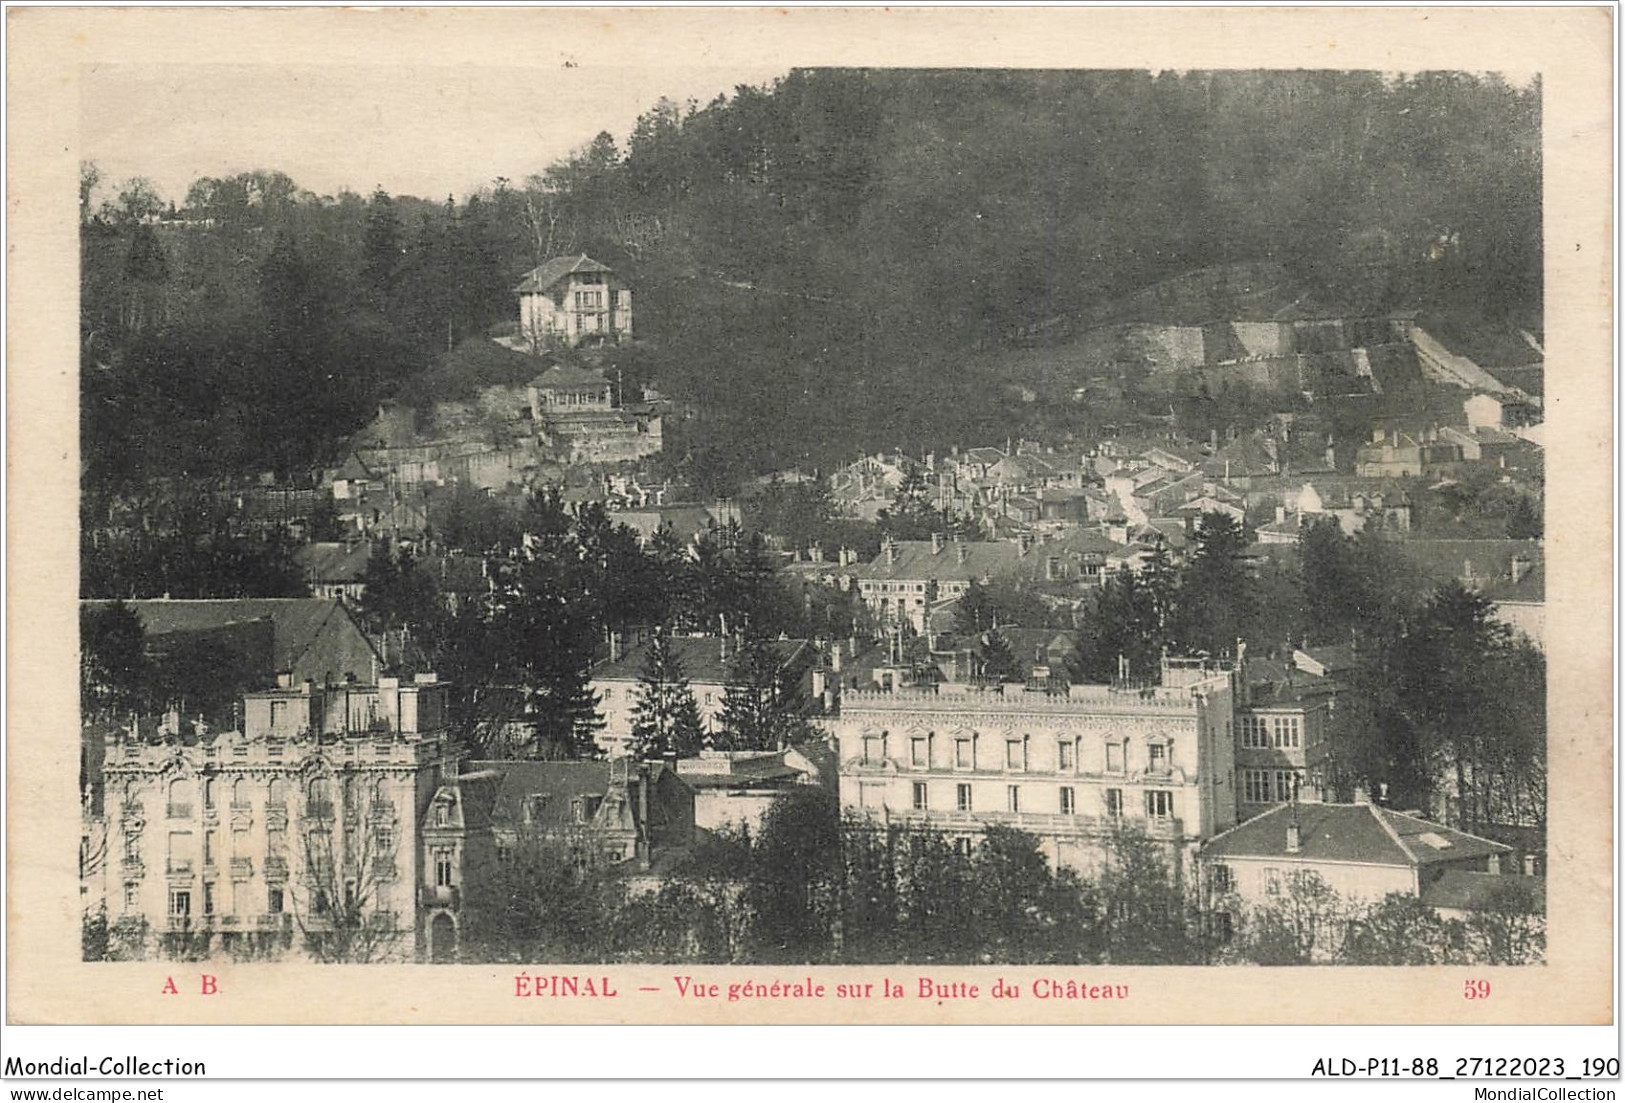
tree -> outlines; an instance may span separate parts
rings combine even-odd
[[[616,922],[627,903],[623,884],[607,876],[597,857],[599,849],[584,837],[546,837],[527,833],[514,841],[507,856],[468,883],[459,942],[463,960],[493,962],[602,962],[614,959]]]
[[[400,843],[401,831],[413,829],[409,820],[403,824],[389,805],[375,803],[362,808],[356,789],[347,787],[343,815],[335,817],[330,797],[324,809],[314,796],[305,811],[318,815],[299,832],[302,876],[288,884],[288,902],[305,952],[318,962],[364,964],[399,959],[411,953],[413,915],[397,913],[400,880],[410,881],[412,848],[407,845],[403,863]]]
[[[1187,649],[1217,656],[1233,654],[1238,641],[1249,637],[1256,611],[1252,582],[1240,562],[1246,546],[1242,524],[1224,513],[1211,512],[1203,514],[1197,525],[1194,551],[1182,577],[1178,601],[1178,627],[1174,634]]]
[[[703,722],[696,702],[677,655],[672,649],[669,637],[663,629],[657,629],[651,636],[640,673],[637,704],[632,715],[630,753],[634,758],[647,759],[671,755],[681,758],[697,755],[703,742]]]
[[[1098,932],[1078,879],[1069,871],[1054,872],[1034,836],[1017,829],[996,825],[988,827],[971,860],[971,896],[965,901],[983,964],[1079,963],[1098,959]]]
[[[1409,966],[1459,963],[1462,956],[1452,945],[1461,939],[1460,925],[1447,923],[1411,893],[1391,893],[1382,900],[1369,906],[1352,923],[1341,957],[1343,963],[1355,965]]]
[[[834,797],[819,786],[796,786],[779,795],[767,809],[752,854],[752,862],[744,890],[744,900],[752,918],[748,943],[750,959],[764,963],[817,963],[827,960],[831,951],[831,924],[837,904],[841,846],[838,814]]]
[[[1545,950],[1545,923],[1543,903],[1530,881],[1520,878],[1506,877],[1495,882],[1480,905],[1471,912],[1465,922],[1474,962],[1492,965],[1522,965],[1543,961]]]
[[[151,673],[145,653],[145,632],[138,615],[121,600],[105,606],[82,606],[80,614],[81,712],[86,719],[113,719],[150,704]]]
[[[1106,857],[1097,882],[1099,920],[1104,946],[1104,960],[1113,964],[1175,964],[1187,962],[1193,953],[1186,921],[1186,899],[1177,871],[1168,861],[1166,847],[1149,838],[1140,827],[1120,823],[1106,839]]]
[[[1000,682],[1025,680],[1024,669],[1005,637],[996,628],[983,635],[981,652],[982,674],[987,679]]]
[[[1160,679],[1161,654],[1170,642],[1165,624],[1167,613],[1160,593],[1127,567],[1100,585],[1078,629],[1078,644],[1066,660],[1070,674],[1079,682],[1107,684],[1121,680],[1125,663],[1128,679],[1148,683]]]
[[[787,746],[799,727],[783,677],[780,656],[771,641],[757,637],[747,640],[731,659],[721,714],[724,737],[732,750],[776,750]]]
[[[1342,938],[1349,917],[1338,895],[1315,870],[1294,869],[1281,876],[1277,892],[1268,903],[1251,909],[1247,916],[1245,953],[1255,963],[1265,965],[1300,965],[1332,960],[1342,952]]]

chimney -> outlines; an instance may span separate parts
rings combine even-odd
[[[1276,508],[1276,524],[1284,524],[1286,519],[1286,509],[1284,505],[1278,505]]]
[[[1515,556],[1511,562],[1511,578],[1513,583],[1516,584],[1520,582],[1522,577],[1526,574],[1530,564],[1528,560],[1522,556]]]
[[[843,664],[843,648],[841,642],[836,642],[832,650],[831,657],[831,670],[838,673],[842,670]]]
[[[968,548],[963,539],[956,539],[956,555],[958,564],[965,564],[968,559]]]
[[[943,545],[943,540],[941,532],[934,532],[931,534],[932,554],[936,555],[941,553]]]
[[[725,631],[720,637],[720,657],[722,661],[726,662],[728,658],[729,650],[728,646],[729,642],[729,637]]]
[[[1492,874],[1499,874],[1503,872],[1501,854],[1491,854],[1488,858],[1488,872]]]
[[[812,673],[812,696],[822,698],[824,694],[827,680],[827,675],[825,671],[821,669],[815,669]]]
[[[280,689],[292,689],[292,671],[278,671],[276,678],[276,686]]]
[[[885,542],[883,548],[885,559],[888,565],[895,564],[896,560],[896,550],[894,542],[889,537]]]
[[[1386,432],[1381,426],[1373,427],[1371,441],[1372,445],[1381,445],[1386,440]]]
[[[1286,854],[1298,854],[1301,848],[1301,830],[1299,824],[1294,820],[1288,823],[1286,830]]]

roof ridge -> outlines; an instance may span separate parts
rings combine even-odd
[[[1366,807],[1388,835],[1406,856],[1413,866],[1421,866],[1421,861],[1388,821],[1385,814],[1386,810],[1367,804]]]

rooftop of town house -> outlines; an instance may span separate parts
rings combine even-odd
[[[577,389],[591,388],[601,389],[609,386],[609,379],[596,369],[578,367],[571,365],[555,364],[532,379],[528,385],[540,390]]]
[[[1221,673],[1195,685],[1131,687],[1074,684],[1061,689],[1059,682],[1042,689],[1030,689],[1022,682],[999,686],[952,682],[894,688],[848,688],[843,691],[842,713],[869,711],[936,711],[957,712],[976,710],[1076,712],[1080,709],[1143,712],[1154,709],[1180,713],[1194,710],[1207,689],[1229,689],[1229,677]]]
[[[594,260],[585,254],[555,257],[528,272],[522,281],[514,290],[519,294],[546,292],[565,276],[578,273],[611,273],[612,269]]]
[[[326,659],[318,645],[327,627],[344,623],[375,652],[375,646],[363,635],[342,602],[331,598],[166,599],[129,600],[122,603],[136,614],[148,640],[155,643],[163,637],[214,632],[230,628],[249,630],[258,622],[271,626],[270,659],[273,672],[299,669]],[[82,609],[106,608],[116,603],[111,601],[81,601]]]
[[[294,552],[294,565],[312,582],[360,582],[365,574],[372,555],[372,544],[366,541],[348,542],[318,542],[301,547]]]
[[[787,763],[788,751],[742,752],[703,751],[698,757],[678,760],[676,767],[678,775],[694,790],[751,787],[780,787],[797,782],[806,772]]]
[[[1545,880],[1541,877],[1510,873],[1494,873],[1461,869],[1446,869],[1423,889],[1421,900],[1425,906],[1436,909],[1477,910],[1495,907],[1504,894],[1510,892],[1522,895],[1530,901],[1538,914],[1545,914]]]
[[[1261,858],[1308,863],[1319,861],[1414,867],[1438,863],[1476,860],[1510,852],[1510,847],[1410,815],[1369,804],[1308,804],[1282,804],[1214,837],[1201,850],[1204,858]],[[1297,849],[1290,849],[1288,826],[1297,823]]]
[[[968,581],[1015,573],[1023,556],[1022,548],[1012,541],[960,541],[943,539],[939,541],[898,541],[883,547],[881,553],[869,563],[854,566],[848,573],[861,580],[943,580]]]
[[[722,685],[727,683],[732,662],[740,646],[739,639],[710,636],[669,636],[667,640],[670,651],[680,666],[684,677],[692,684]],[[591,678],[595,681],[613,680],[638,681],[644,666],[647,642],[631,646],[618,658],[604,662],[593,668]],[[797,639],[773,639],[765,642],[777,657],[782,669],[810,655],[809,641]]]

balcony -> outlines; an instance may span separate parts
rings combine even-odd
[[[145,812],[144,805],[140,802],[125,802],[121,807],[121,819],[127,823],[138,823],[145,821]]]
[[[124,855],[121,861],[121,869],[125,878],[139,878],[144,875],[145,867],[141,858],[136,855]]]
[[[235,881],[242,881],[251,879],[253,875],[253,863],[251,858],[232,858],[231,863],[231,878]]]
[[[895,823],[939,829],[980,829],[992,826],[1006,826],[1038,834],[1091,835],[1105,833],[1121,828],[1140,828],[1152,839],[1174,841],[1184,838],[1182,820],[1169,817],[1151,819],[1060,813],[991,811],[913,810],[876,810],[878,819]]]
[[[166,875],[173,877],[179,876],[190,877],[195,872],[193,859],[171,857],[168,861],[166,867]]]
[[[169,802],[166,809],[166,815],[168,819],[175,819],[188,820],[192,818],[193,808],[190,802]]]
[[[266,881],[275,883],[284,882],[288,879],[288,864],[286,858],[274,857],[269,857],[265,860],[264,869]]]
[[[460,906],[460,892],[456,886],[438,885],[419,887],[420,905],[427,907],[449,907],[455,909]]]
[[[301,819],[306,822],[331,822],[334,818],[334,807],[332,801],[307,801],[303,806],[301,812]]]
[[[288,812],[285,805],[266,805],[266,830],[271,831],[285,831],[288,825]]]

